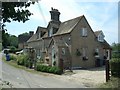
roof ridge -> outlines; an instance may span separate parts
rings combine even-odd
[[[60,22],[62,23],[60,24],[65,23],[69,21],[79,18],[79,19],[85,15],[82,15],[77,17],[64,21],[65,22]]]

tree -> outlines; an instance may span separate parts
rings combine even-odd
[[[10,35],[9,39],[10,43],[10,46],[13,46],[17,48],[18,46],[18,37],[17,37],[14,35]]]
[[[21,34],[20,35],[28,36],[30,34],[26,32]]]
[[[112,58],[120,58],[120,43],[113,43],[111,47],[112,47]]]
[[[5,48],[10,45],[9,36],[9,34],[4,31],[6,30],[2,30],[2,46]]]
[[[27,2],[2,2],[2,17],[1,16],[0,18],[2,18],[2,22],[3,22],[2,25],[2,44],[4,48],[5,48],[10,45],[10,40],[7,39],[9,39],[9,35],[6,31],[8,30],[4,29],[5,25],[5,22],[9,22],[10,23],[12,21],[24,22],[23,23],[27,21],[31,15],[32,15],[34,14],[30,12],[27,8],[28,7],[32,4],[36,3],[35,2],[29,1]]]
[[[22,21],[23,23],[28,20],[29,20],[29,17],[34,14],[30,12],[27,8],[28,7],[32,4],[36,3],[31,1],[30,1],[28,2],[2,2],[2,17],[3,23],[7,22],[11,22],[13,20],[14,21],[18,21],[18,22]]]

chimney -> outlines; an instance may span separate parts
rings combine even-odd
[[[54,8],[52,7],[50,12],[51,16],[51,21],[59,21],[60,12],[56,9],[52,9]]]
[[[29,35],[32,36],[34,33],[34,31],[29,31]]]

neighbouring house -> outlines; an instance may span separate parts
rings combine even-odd
[[[18,38],[18,48],[21,49],[25,49],[23,48],[28,47],[27,40],[31,39],[30,38],[34,33],[35,32],[31,31],[28,33],[19,35]]]
[[[60,12],[56,9],[51,8],[53,9],[50,11],[51,17],[51,21],[49,22],[47,27],[44,27],[38,26],[36,33],[27,41],[28,45],[28,47],[31,47],[35,49],[37,58],[43,60],[44,62],[45,63],[51,66],[56,66],[66,68],[76,68],[80,67],[87,68],[104,65],[105,55],[108,60],[110,57],[111,50],[110,46],[104,38],[105,36],[101,30],[99,31],[94,32],[88,22],[84,15],[62,22],[59,20]]]

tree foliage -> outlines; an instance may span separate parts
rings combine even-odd
[[[5,48],[7,48],[7,46],[13,46],[17,48],[18,46],[18,37],[14,36],[16,35],[12,35],[8,34],[5,30],[2,30],[2,46]]]
[[[34,14],[30,12],[27,8],[31,5],[35,3],[36,2],[33,2],[29,0],[28,2],[2,2],[2,46],[5,48],[8,46],[14,45],[13,46],[17,47],[18,42],[17,37],[13,36],[11,36],[5,31],[8,31],[4,28],[5,26],[5,22],[9,22],[10,23],[12,21],[24,22],[23,23],[27,21],[28,21],[30,16]]]
[[[28,1],[30,2],[2,2],[2,17],[3,23],[7,22],[11,22],[13,20],[14,21],[18,21],[18,22],[22,21],[23,23],[28,20],[29,20],[29,17],[34,13],[32,13],[26,8],[28,7],[32,4],[36,3],[34,2]]]
[[[30,34],[26,32],[21,34],[20,35],[28,36]]]
[[[10,46],[13,46],[17,48],[18,46],[18,37],[17,37],[14,35],[10,35],[9,39],[10,43]]]
[[[10,46],[9,35],[9,34],[4,31],[6,30],[2,30],[2,45],[5,49],[7,46]]]
[[[112,47],[112,58],[120,58],[120,43],[113,43],[111,47]]]

